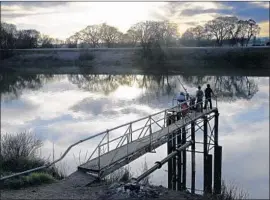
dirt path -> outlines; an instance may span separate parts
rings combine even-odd
[[[108,185],[104,185],[88,187],[72,187],[65,185],[60,182],[36,187],[32,187],[18,190],[1,190],[1,199],[80,199],[103,200],[118,200],[139,199],[143,198],[133,197],[133,198],[127,195],[119,194],[110,194]],[[197,195],[194,196],[190,194],[184,192],[172,191],[166,191],[157,198],[145,198],[143,199],[155,200],[161,199],[172,200],[187,200],[196,199],[200,200],[203,198]]]

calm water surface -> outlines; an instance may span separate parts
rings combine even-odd
[[[167,108],[172,105],[172,98],[182,90],[181,82],[190,94],[194,94],[198,85],[205,87],[208,82],[218,96],[218,106],[220,114],[219,135],[219,141],[223,148],[223,178],[229,185],[236,185],[249,193],[249,198],[269,198],[269,93],[269,77],[246,77],[202,76],[198,77],[192,76],[159,76],[125,75],[118,76],[106,75],[34,75],[32,76],[11,76],[3,78],[1,86],[2,97],[1,102],[1,132],[13,134],[24,131],[31,131],[44,141],[44,145],[39,154],[43,157],[53,160],[53,145],[54,147],[54,157],[58,158],[66,149],[69,145],[79,140],[99,132],[154,113]],[[68,174],[76,170],[76,166],[84,162],[91,152],[96,147],[98,140],[83,143],[73,149],[58,166]],[[164,144],[153,153],[149,153],[133,162],[129,166],[134,176],[139,175],[143,168],[145,160],[150,168],[156,161],[163,159],[166,154],[166,148]],[[167,186],[167,167],[165,164],[162,168],[151,175],[150,181],[154,184]],[[202,155],[196,155],[196,189],[202,189]],[[190,185],[190,168],[188,164],[187,184]],[[197,132],[198,138],[202,137],[202,132]],[[201,148],[197,144],[197,151]]]

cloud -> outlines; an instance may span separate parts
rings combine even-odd
[[[269,2],[264,2],[256,1],[252,1],[254,2],[250,2],[248,3],[252,5],[250,6],[256,6],[261,8],[265,8],[269,9]]]
[[[269,21],[266,21],[259,23],[260,29],[261,27],[260,34],[258,34],[262,37],[269,37],[269,32],[270,34],[269,30],[270,32],[269,27]]]
[[[63,2],[2,2],[2,21],[15,24],[20,29],[35,29],[41,32],[61,39],[65,39],[88,25],[106,22],[106,23],[117,27],[123,32],[127,31],[129,27],[139,21],[152,20],[169,20],[178,23],[180,27],[180,33],[183,33],[186,29],[196,25],[202,25],[220,15],[234,15],[245,18],[254,18],[257,22],[265,21],[269,18],[262,9],[266,10],[267,3],[259,2],[183,2]]]
[[[35,10],[39,8],[45,8],[63,6],[68,4],[70,3],[65,1],[61,1],[53,2],[54,1],[48,2],[37,1],[35,2],[28,1],[22,2],[14,2],[4,1],[6,2],[1,2],[1,11],[9,11],[26,10]]]

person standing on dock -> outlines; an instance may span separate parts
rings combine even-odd
[[[210,84],[207,84],[207,88],[205,90],[205,102],[204,109],[206,109],[207,108],[208,100],[210,104],[210,109],[212,109],[212,105],[211,96],[213,95],[214,97],[214,94],[211,88],[210,89]]]
[[[197,102],[197,106],[199,106],[199,111],[201,111],[202,113],[203,109],[203,97],[204,95],[202,89],[201,91],[201,86],[198,86],[198,89],[196,93]]]

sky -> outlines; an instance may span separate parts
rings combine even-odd
[[[140,21],[149,20],[168,20],[175,22],[179,25],[179,33],[181,34],[188,28],[198,25],[202,25],[220,15],[233,15],[243,19],[253,19],[260,25],[261,29],[260,37],[269,37],[269,2],[77,2],[73,2],[1,2],[1,20],[6,22],[15,24],[20,29],[35,29],[43,33],[59,39],[65,39],[88,25],[104,23],[115,26],[122,32],[126,32],[130,26]]]
[[[69,145],[91,135],[105,130],[160,111],[171,105],[172,95],[164,95],[157,98],[152,98],[155,92],[149,93],[135,84],[128,86],[119,85],[115,91],[105,94],[99,88],[96,93],[92,90],[79,89],[77,85],[70,82],[66,76],[62,76],[46,83],[38,90],[24,89],[18,99],[5,100],[6,95],[2,95],[1,110],[1,133],[17,133],[23,131],[30,131],[43,140],[44,144],[41,154],[44,158],[52,157],[52,147],[55,146],[55,158],[59,157]],[[259,88],[251,100],[241,99],[232,102],[218,101],[219,117],[219,144],[223,147],[222,166],[222,177],[228,184],[232,184],[248,193],[250,198],[269,199],[269,77],[252,78]],[[99,141],[93,140],[83,143],[73,148],[58,166],[69,173],[79,165],[79,154],[82,163],[93,150]],[[153,165],[155,161],[163,159],[166,155],[166,145],[156,149],[156,153],[150,153],[134,161],[130,166],[135,176],[141,171],[143,162],[146,158],[149,167]],[[167,185],[166,164],[164,167],[151,175],[151,182],[157,185]],[[200,189],[202,170],[202,159],[196,154],[196,188]],[[190,95],[196,91],[196,86],[187,85],[183,82]],[[196,132],[196,141],[202,137],[202,132]],[[178,83],[175,87],[175,92],[182,89]],[[205,77],[211,83],[213,77]],[[115,135],[123,134],[123,132],[115,131]],[[187,183],[190,184],[190,178],[188,174]],[[207,85],[202,85],[203,89]]]

